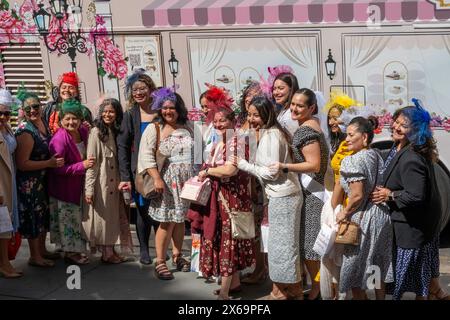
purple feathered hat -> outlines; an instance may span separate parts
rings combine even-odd
[[[177,99],[173,88],[167,87],[162,87],[152,93],[153,102],[152,105],[152,110],[160,110],[162,107],[165,101],[171,101],[175,104]]]

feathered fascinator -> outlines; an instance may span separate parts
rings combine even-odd
[[[38,99],[39,99],[37,95],[35,93],[27,91],[25,87],[23,82],[22,82],[17,92],[16,97],[23,103],[27,99],[31,97]]]
[[[325,106],[325,110],[328,114],[328,112],[332,107],[340,107],[343,109],[347,109],[353,106],[361,106],[361,104],[347,95],[342,92],[338,91],[332,91],[330,94],[330,98],[328,102],[327,102]]]
[[[72,85],[78,88],[79,84],[79,80],[78,75],[74,72],[66,72],[68,73],[63,73],[59,78],[58,84],[59,83],[67,83]]]
[[[290,66],[286,65],[277,65],[279,66],[272,67],[268,67],[268,70],[269,76],[266,81],[262,76],[260,77],[261,81],[261,88],[265,95],[269,97],[271,97],[272,96],[273,86],[275,80],[277,76],[283,73],[287,73],[294,74],[294,71]]]
[[[410,118],[411,124],[411,128],[410,132],[408,136],[408,140],[415,145],[419,146],[425,144],[427,139],[432,139],[432,132],[430,127],[431,117],[429,113],[425,109],[422,103],[419,99],[413,98],[412,101],[414,104],[415,108],[409,108],[409,112],[407,113],[407,117]]]
[[[145,70],[141,68],[139,68],[133,71],[135,72],[128,77],[127,78],[125,84],[125,95],[127,99],[130,97],[131,89],[134,83],[138,80],[141,75],[145,74]]]
[[[173,88],[166,87],[162,87],[152,93],[153,102],[152,103],[152,110],[160,110],[162,107],[165,101],[171,101],[175,104],[177,99]]]
[[[205,96],[207,100],[207,105],[209,110],[206,121],[207,123],[211,123],[213,119],[216,112],[221,111],[226,111],[233,112],[233,109],[231,107],[234,101],[232,97],[230,96],[228,91],[223,88],[218,87],[208,83],[204,83],[208,88]]]
[[[70,113],[75,115],[80,119],[84,119],[86,111],[85,110],[86,107],[83,106],[80,101],[76,100],[78,99],[70,99],[66,100],[61,104],[60,115],[61,120],[66,114]]]

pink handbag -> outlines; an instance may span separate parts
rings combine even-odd
[[[207,204],[211,194],[211,182],[209,178],[207,178],[203,181],[199,181],[197,176],[196,176],[186,181],[184,185],[180,196],[182,199],[190,201],[192,203],[198,204],[204,206]]]

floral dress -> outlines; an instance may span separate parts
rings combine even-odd
[[[241,240],[232,238],[231,229],[231,221],[221,202],[219,200],[217,224],[213,241],[203,238],[200,253],[200,270],[203,276],[207,278],[213,276],[231,276],[236,272],[251,266],[255,263],[254,248],[254,239]],[[252,203],[250,195],[250,175],[240,170],[237,174],[229,178],[219,179],[219,188],[230,209],[238,209],[241,211],[252,211]],[[218,155],[213,163],[206,165],[209,167],[214,167],[224,165],[224,163],[226,149],[223,143],[215,147],[220,149],[216,151]],[[236,139],[234,139],[232,144],[228,146],[229,152],[233,152],[237,148],[236,143]]]
[[[23,171],[17,170],[17,179],[19,215],[20,225],[19,231],[24,238],[33,239],[38,237],[40,233],[47,231],[49,228],[49,202],[46,181],[46,169],[41,170],[29,171]],[[15,135],[18,137],[26,132],[31,135],[34,141],[33,148],[30,155],[30,160],[35,161],[44,161],[50,158],[48,146],[51,137],[50,134],[42,135],[36,127],[31,122],[27,122],[16,131]]]
[[[184,183],[189,179],[194,176],[193,153],[193,139],[190,132],[186,128],[181,128],[174,131],[167,137],[161,140],[159,147],[160,152],[167,157],[166,161],[160,173],[161,176],[166,186],[162,196],[151,201],[149,209],[149,215],[155,220],[161,222],[167,222],[184,223],[186,214],[189,207],[189,202],[180,198],[180,196]]]

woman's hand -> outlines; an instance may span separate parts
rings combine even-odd
[[[276,174],[277,173],[283,169],[285,168],[285,164],[283,163],[277,162],[275,162],[269,166],[269,169],[272,174]]]
[[[91,156],[89,156],[88,159],[84,160],[83,163],[85,169],[89,169],[92,168],[95,164],[95,157]]]
[[[64,158],[59,157],[58,158],[57,155],[53,156],[48,160],[48,168],[59,168],[63,166],[64,166]]]
[[[205,180],[208,176],[208,172],[207,174],[206,170],[201,170],[198,175],[198,180],[201,182]]]
[[[120,190],[120,191],[125,188],[126,189],[132,190],[131,189],[131,182],[129,181],[124,181],[120,182],[118,186],[118,190]]]
[[[93,203],[93,196],[85,196],[86,203],[89,205],[92,205]]]
[[[344,210],[341,210],[336,216],[336,221],[338,224],[342,221],[346,220],[347,218],[347,216]]]
[[[165,184],[163,180],[160,178],[156,179],[155,178],[154,186],[155,184],[155,190],[157,193],[161,193],[161,194],[163,193],[165,188]]]
[[[377,186],[375,189],[375,190],[371,195],[371,201],[376,204],[380,204],[389,200],[389,195],[391,194],[391,190],[390,189]]]

